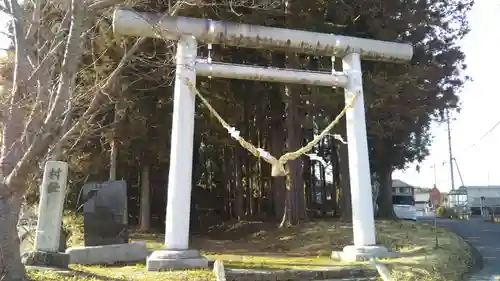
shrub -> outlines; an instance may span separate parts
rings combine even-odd
[[[445,206],[440,206],[437,210],[437,216],[442,217],[456,218],[458,217],[456,212],[453,208],[443,207]]]
[[[67,236],[68,247],[78,246],[82,245],[83,241],[84,232],[83,227],[83,215],[81,214],[66,210],[63,217],[63,228]]]
[[[444,206],[440,206],[437,210],[437,216],[442,217],[443,217],[445,212],[445,208]]]

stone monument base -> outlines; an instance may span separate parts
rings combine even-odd
[[[389,252],[388,249],[382,246],[367,246],[357,247],[353,245],[343,247],[343,251],[333,251],[330,258],[334,259],[349,262],[362,261],[366,261],[371,259],[369,258],[385,258],[398,257],[399,253]]]
[[[149,252],[144,242],[133,242],[135,243],[95,246],[73,247],[66,250],[66,254],[68,254],[70,258],[70,264],[92,265],[103,264],[109,264],[133,262],[143,262],[148,257]]]
[[[166,249],[164,250],[156,251],[151,254],[147,259],[147,271],[159,271],[177,269],[204,268],[208,268],[208,260],[204,257],[200,255],[199,251],[195,250],[170,250]]]
[[[49,252],[36,250],[32,251],[24,252],[21,256],[22,261],[24,265],[31,266],[51,267],[64,269],[68,268],[70,258],[68,254],[56,252]]]

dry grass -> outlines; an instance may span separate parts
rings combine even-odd
[[[193,270],[158,272],[146,272],[145,266],[141,264],[140,265],[120,266],[113,267],[93,266],[71,266],[71,271],[66,272],[44,271],[30,271],[29,274],[33,281],[107,281],[215,281],[215,277],[210,270]]]
[[[352,244],[352,226],[348,223],[324,220],[311,222],[299,226],[278,230],[274,224],[259,222],[246,222],[230,223],[212,228],[206,236],[193,238],[193,246],[201,250],[204,255],[213,260],[223,260],[227,266],[240,268],[311,269],[320,269],[336,266],[355,266],[327,258],[333,250],[340,250],[346,245]],[[427,224],[402,221],[377,221],[377,241],[392,250],[403,253],[403,258],[384,260],[392,270],[395,280],[419,280],[452,281],[461,280],[470,260],[469,246],[455,235],[442,229],[438,229],[439,248],[435,249],[435,236],[433,228]],[[110,267],[86,266],[71,267],[76,272],[68,277],[55,273],[44,273],[30,272],[33,279],[38,281],[55,280],[75,281],[84,280],[92,280],[96,281],[115,280],[158,281],[167,280],[213,280],[212,273],[207,270],[164,272],[158,273],[145,272],[144,265]],[[155,234],[134,234],[131,239],[145,241],[152,250],[162,248],[163,235]]]
[[[236,240],[215,240],[199,239],[194,241],[200,249],[207,251],[208,256],[214,259],[220,259],[230,263],[241,264],[246,266],[260,264],[264,267],[283,268],[288,268],[292,265],[300,267],[320,267],[346,264],[327,259],[332,250],[340,250],[346,245],[352,244],[352,225],[337,221],[314,221],[295,227],[284,229],[277,229],[261,223],[242,222],[235,224],[229,224],[213,230],[215,237],[220,236],[224,238],[234,237],[231,233],[240,233],[241,237]],[[395,280],[445,280],[456,281],[461,279],[469,264],[471,259],[469,246],[459,237],[443,229],[438,228],[437,232],[439,247],[435,248],[436,235],[433,228],[427,224],[404,221],[377,221],[377,241],[391,250],[402,253],[403,257],[396,259],[384,260],[392,269]]]

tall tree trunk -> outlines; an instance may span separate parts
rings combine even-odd
[[[306,219],[307,217],[305,206],[304,184],[302,174],[302,162],[300,158],[288,162],[287,189],[287,199],[285,205],[285,214],[280,226],[295,225]],[[295,151],[301,147],[301,122],[298,122],[298,106],[299,92],[292,92],[299,89],[292,89],[293,86],[285,86],[285,94],[287,98],[286,112],[287,140],[287,147],[288,151]]]
[[[285,139],[283,118],[284,112],[284,106],[281,93],[278,87],[272,89],[272,94],[270,102],[271,109],[272,107],[270,126],[272,128],[271,135],[271,145],[270,152],[277,157],[283,154],[283,148]],[[274,213],[276,220],[282,219],[285,207],[286,196],[285,177],[272,177],[271,179]],[[284,56],[281,54],[273,54],[273,62],[277,65],[284,64]]]
[[[232,217],[231,206],[231,190],[232,192],[231,183],[232,172],[233,170],[232,161],[230,153],[231,153],[230,149],[226,147],[222,149],[223,153],[223,158],[224,160],[222,164],[223,174],[223,184],[224,188],[223,191],[224,213],[223,218],[226,220]]]
[[[317,177],[318,165],[316,161],[310,161],[311,165],[311,177],[310,182],[311,180],[311,185],[309,189],[309,201],[308,203],[315,208],[317,207],[317,200],[316,196],[318,180]],[[314,149],[312,152],[314,153]]]
[[[285,205],[286,197],[286,182],[284,177],[272,177],[273,204],[274,208],[275,217],[278,219],[282,218],[284,214]],[[278,131],[274,131],[272,135],[272,139],[273,145],[272,143],[271,150],[273,155],[281,155],[282,151],[283,141],[282,129]]]
[[[119,142],[118,127],[125,116],[126,107],[123,103],[123,96],[128,86],[122,84],[120,89],[118,88],[119,86],[118,80],[113,82],[111,90],[114,94],[113,94],[117,99],[114,106],[114,112],[112,138],[111,142],[110,157],[109,180],[113,181],[117,180],[118,162],[118,147]]]
[[[304,185],[302,174],[302,163],[301,158],[288,162],[287,191],[287,200],[285,206],[285,215],[280,226],[287,225],[295,225],[307,218],[305,206]],[[302,143],[301,138],[302,123],[299,116],[300,96],[301,90],[304,86],[290,85],[285,85],[284,90],[284,94],[286,101],[286,106],[285,110],[286,114],[287,142],[287,151],[294,151],[300,148]],[[296,23],[297,17],[299,10],[295,5],[296,3],[292,0],[284,0],[285,22],[285,27],[293,28]],[[287,52],[285,63],[287,68],[300,69],[301,66],[299,62],[297,53]]]
[[[338,167],[338,183],[339,193],[340,216],[342,220],[347,221],[352,221],[352,213],[351,190],[350,183],[349,168],[348,147],[346,144],[335,142],[335,154],[337,155],[336,159]],[[345,137],[346,135],[346,121],[345,116],[340,123],[335,127],[335,133]],[[342,71],[343,68],[342,63],[342,59],[338,58],[335,58],[332,66],[335,71]]]
[[[262,161],[258,159],[255,162],[255,171],[256,171],[254,183],[255,183],[255,191],[257,195],[253,202],[255,202],[254,211],[258,216],[263,217],[263,208],[262,204],[264,197],[265,190],[265,186],[263,178],[262,167]],[[263,134],[264,128],[266,124],[265,119],[265,112],[261,109],[263,109],[264,105],[258,105],[256,108],[257,112],[255,121],[255,125],[257,133],[257,139],[259,147],[266,147],[264,143]]]
[[[290,226],[294,224],[293,217],[292,208],[291,204],[293,204],[293,198],[291,190],[287,190],[286,195],[286,201],[285,199],[284,207],[283,216],[279,226],[281,228]],[[285,180],[285,184],[289,189],[291,186],[291,177],[290,175],[286,175]]]
[[[345,221],[352,221],[352,210],[351,193],[349,173],[349,163],[347,145],[343,144],[337,145],[337,150],[339,162],[339,183],[341,194],[341,219]]]
[[[150,165],[143,165],[141,170],[141,174],[140,178],[141,182],[140,209],[140,231],[149,231],[151,227],[150,219],[151,217],[151,200],[150,193],[151,189],[150,184]]]
[[[110,157],[109,179],[111,181],[115,181],[117,178],[117,174],[118,152],[118,144],[116,128],[115,128],[114,128],[111,142]],[[119,107],[118,103],[115,104],[114,113],[114,119],[115,123],[120,119],[119,114]],[[116,123],[115,126],[116,127]]]
[[[115,181],[117,178],[117,169],[118,147],[117,140],[113,139],[111,143],[110,160],[109,177],[109,181]]]
[[[326,208],[328,204],[327,203],[327,197],[328,185],[326,181],[326,167],[322,165],[319,165],[320,172],[321,190],[320,195],[321,193],[321,208],[323,212],[323,216],[324,215],[324,211]],[[326,159],[325,154],[325,139],[324,139],[319,142],[319,150],[318,154],[321,158]]]
[[[237,219],[240,220],[244,217],[244,200],[243,195],[244,197],[242,170],[241,159],[242,155],[241,148],[237,147],[234,150],[234,158],[235,180],[235,200],[234,209],[235,207],[234,213]]]
[[[337,150],[337,144],[332,139],[330,142],[330,155],[331,159],[332,179],[332,199],[334,216],[337,216],[339,211],[339,196],[340,192],[339,187],[339,174],[338,172],[339,166]]]
[[[311,200],[310,195],[311,194],[312,176],[311,172],[312,168],[312,164],[310,159],[304,158],[303,163],[303,176],[304,180],[305,196],[306,210],[309,205]]]
[[[306,145],[310,141],[314,139],[314,105],[310,95],[315,93],[311,93],[306,99],[304,103],[304,118],[302,124],[302,146]],[[311,202],[311,191],[313,183],[313,175],[314,177],[313,168],[314,164],[309,157],[303,157],[303,169],[304,189],[304,194],[305,198],[304,201],[306,212]],[[309,57],[309,68],[313,69],[318,67],[313,62],[312,57]],[[314,154],[314,148],[309,152]]]
[[[378,216],[381,218],[392,219],[396,218],[394,211],[392,200],[392,167],[386,167],[378,173],[380,182],[379,195],[377,199],[378,207]]]
[[[247,153],[245,156],[245,209],[246,209],[245,213],[246,217],[251,217],[253,214],[252,202],[253,198],[253,191],[252,193],[253,184],[254,180],[253,179],[252,167],[251,162],[254,162],[253,161]]]
[[[3,196],[5,194],[0,194],[0,226],[1,224],[0,233],[0,280],[5,281],[24,281],[26,276],[24,266],[21,262],[20,243],[17,230],[17,223],[18,223],[22,200],[21,196],[17,194],[9,197]]]

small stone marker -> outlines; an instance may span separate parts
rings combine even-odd
[[[58,161],[46,161],[40,195],[40,200],[38,214],[38,220],[35,237],[35,249],[40,251],[53,252],[58,252],[59,249],[61,230],[64,202],[67,183],[68,169],[68,165],[66,162]]]
[[[45,266],[63,268],[67,268],[69,263],[69,255],[60,252],[60,245],[62,221],[63,212],[68,173],[68,163],[60,161],[47,161],[45,165],[42,183],[40,191],[40,198],[38,212],[38,220],[36,228],[34,246],[35,250],[22,253],[21,257],[23,264],[34,266]]]
[[[125,181],[109,181],[101,183],[89,183],[84,185],[82,193],[84,200],[84,242],[85,246],[99,246],[119,244],[124,244],[128,243],[128,228],[127,195],[127,186]]]
[[[217,281],[226,281],[226,277],[225,270],[223,263],[224,262],[220,260],[216,260],[214,263],[213,270],[214,273]]]

